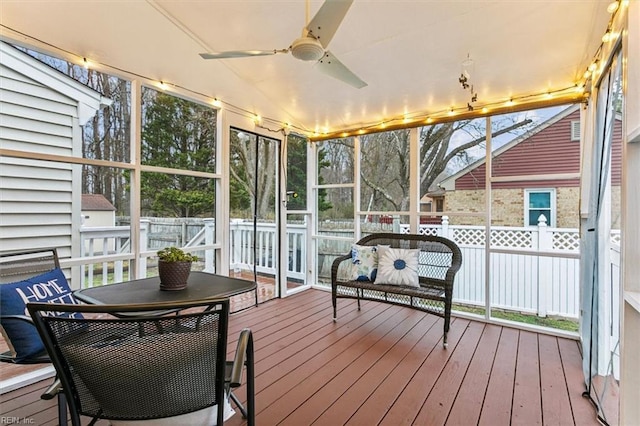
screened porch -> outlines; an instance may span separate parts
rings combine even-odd
[[[178,245],[199,257],[197,270],[257,281],[258,291],[236,302],[231,326],[251,325],[257,334],[259,424],[336,424],[403,423],[426,424],[503,423],[582,424],[633,424],[640,421],[640,371],[636,365],[640,319],[637,214],[640,202],[633,185],[639,179],[640,5],[633,1],[453,2],[327,1],[340,22],[327,33],[311,26],[326,2],[174,2],[157,0],[122,2],[3,2],[0,20],[0,252],[57,247],[63,270],[73,290],[157,276],[157,250]],[[359,238],[379,232],[437,235],[453,240],[463,251],[463,266],[456,278],[453,299],[455,345],[444,351],[438,346],[437,319],[406,309],[368,302],[360,313],[343,300],[344,322],[330,323],[330,271],[333,260],[349,252]],[[55,424],[54,406],[38,399],[38,390],[47,385],[51,367],[1,364],[2,414]],[[322,45],[322,57],[315,64],[300,62],[294,47],[299,29]],[[344,356],[344,364],[327,365],[321,360]],[[321,348],[320,353],[305,359],[308,347]]]

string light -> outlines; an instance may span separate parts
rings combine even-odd
[[[570,89],[581,93],[585,92],[584,81],[568,88],[559,89],[552,92],[538,93],[513,97],[505,104],[512,106],[515,100],[527,100],[531,98],[552,97],[554,93],[568,92]],[[456,115],[456,110],[454,106],[444,111],[430,111],[429,116],[424,119],[425,113],[412,113],[413,121],[422,120],[430,124],[442,117]],[[156,84],[164,91],[170,86],[162,80],[158,81],[148,77],[128,70],[95,61],[97,65],[143,79]],[[264,119],[259,115],[237,106],[225,102],[226,107],[251,118],[258,124]],[[411,121],[406,114],[401,117],[388,119],[378,124],[380,129],[386,128],[388,123],[395,126],[401,121],[408,125]],[[88,68],[90,64],[86,57],[81,56],[48,43],[53,49],[77,57],[82,66]],[[171,87],[209,99],[211,96],[176,84],[170,83]],[[597,69],[598,63],[597,58],[583,74],[585,81]],[[629,0],[611,2],[610,7],[615,9],[610,13],[614,13],[621,6],[628,6]],[[301,133],[306,134],[317,139],[320,135],[317,129],[312,134],[308,129],[296,127]],[[486,114],[489,110],[488,106],[500,104],[498,102],[482,104],[481,113]],[[211,104],[218,108],[222,108],[222,102],[217,98],[212,98]],[[362,127],[359,132],[366,133],[368,129],[374,129],[376,125]],[[609,40],[619,36],[608,28]],[[464,64],[468,68],[473,65],[473,61],[468,57],[468,62]],[[329,131],[326,127],[322,134],[328,137]],[[282,123],[277,120],[265,119],[275,123]],[[283,127],[294,127],[286,122]],[[26,34],[22,34],[28,38],[38,40]],[[467,68],[467,80],[471,76]],[[602,45],[595,56],[600,53]],[[471,102],[476,101],[475,95]],[[466,108],[472,113],[471,108]],[[349,134],[347,130],[342,132]],[[475,93],[472,88],[470,92]]]

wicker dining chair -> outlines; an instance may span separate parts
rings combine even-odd
[[[226,357],[229,309],[229,299],[207,301],[136,305],[78,305],[31,303],[27,306],[55,366],[67,397],[72,426],[81,425],[81,416],[92,417],[90,425],[101,419],[106,419],[115,426],[146,420],[157,420],[155,424],[165,424],[222,425],[229,414],[228,390],[240,383],[243,367],[247,366],[247,391],[253,392],[253,344],[250,330],[243,332],[240,365],[227,367]],[[253,425],[255,412],[253,394],[247,394],[247,415],[249,424]],[[233,385],[226,377],[225,370],[236,372]],[[175,311],[174,315],[161,315],[158,311]],[[133,312],[135,316],[116,316],[120,314]]]

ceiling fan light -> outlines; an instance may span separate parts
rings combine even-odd
[[[293,56],[298,59],[305,61],[317,61],[323,57],[325,52],[323,47],[318,40],[312,37],[301,37],[293,42],[290,49]]]

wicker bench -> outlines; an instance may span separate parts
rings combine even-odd
[[[419,283],[419,287],[404,285],[390,285],[383,283],[375,283],[369,280],[360,281],[353,278],[354,264],[351,253],[336,258],[333,263],[331,273],[333,313],[333,320],[337,321],[337,298],[357,299],[360,311],[360,300],[369,300],[404,306],[433,314],[444,318],[444,327],[443,346],[447,348],[447,333],[449,329],[453,287],[455,275],[461,266],[462,256],[459,247],[452,241],[443,237],[422,235],[386,233],[368,235],[357,242],[358,246],[370,246],[385,245],[392,248],[413,249],[420,249],[417,268]]]

